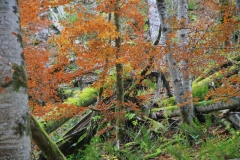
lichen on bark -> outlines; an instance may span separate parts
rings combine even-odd
[[[15,91],[19,91],[19,89],[20,87],[27,88],[27,77],[25,69],[23,65],[21,65],[13,64],[12,66],[13,72],[12,83]]]

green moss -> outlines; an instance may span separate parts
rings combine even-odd
[[[63,92],[64,96],[68,97],[71,96],[72,96],[72,90],[70,89],[63,89]]]
[[[197,103],[196,106],[203,106],[212,104],[213,101],[211,100],[207,100],[209,101],[202,101]]]
[[[162,100],[158,103],[160,107],[161,106],[172,106],[176,105],[176,101],[175,97],[172,97]]]
[[[204,98],[209,89],[208,87],[211,82],[214,82],[214,84],[216,88],[220,86],[219,82],[223,79],[224,75],[223,75],[222,71],[220,71],[204,79],[202,78],[204,77],[199,77],[192,83],[193,97],[197,97],[201,99],[199,100],[204,100]],[[240,68],[236,65],[234,65],[230,67],[229,72],[229,73],[234,71],[235,70]]]
[[[19,91],[19,89],[20,87],[27,88],[27,77],[25,69],[26,68],[22,65],[13,64],[12,67],[13,71],[14,70],[12,79],[12,83],[15,91]]]
[[[30,118],[30,122],[31,126],[32,136],[33,140],[40,149],[47,159],[52,160],[66,160],[65,156],[62,153],[59,149],[57,145],[52,141],[48,135],[44,130],[36,119],[32,116]]]
[[[193,97],[197,97],[201,99],[199,100],[204,100],[204,98],[206,94],[208,91],[208,85],[205,85],[207,84],[203,82],[199,82],[199,83],[192,86],[192,91]]]
[[[166,118],[173,112],[179,108],[178,106],[174,105],[173,106],[169,106],[162,108],[154,108],[153,107],[152,112],[156,112],[162,109],[164,110],[164,117],[166,117]]]
[[[77,22],[78,20],[78,16],[75,14],[70,14],[66,16],[66,20],[71,23]]]
[[[79,98],[68,97],[70,98],[67,99],[67,104],[72,104],[76,106],[80,106]]]
[[[83,106],[87,105],[87,104],[90,99],[93,100],[91,99],[96,99],[96,98],[98,95],[98,91],[96,89],[92,88],[88,87],[90,88],[85,88],[79,95],[79,101],[80,105],[84,105]]]
[[[91,104],[95,101],[97,96],[98,96],[98,91],[96,89],[89,87],[87,89],[86,87],[83,91],[77,90],[79,91],[74,91],[74,93],[73,97],[69,97],[66,101],[65,103],[69,104],[73,104],[77,106],[87,106]]]
[[[203,77],[201,76],[199,77],[192,82],[192,85],[196,84],[200,81],[203,80]]]

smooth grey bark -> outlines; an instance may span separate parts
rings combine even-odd
[[[152,43],[154,43],[157,39],[160,27],[160,22],[157,8],[156,4],[156,0],[148,0],[149,10],[149,21],[150,27],[149,25],[150,35]]]
[[[234,125],[237,129],[240,129],[240,118],[239,114],[234,114],[234,113],[230,115],[229,118],[229,119]]]
[[[161,26],[162,34],[160,41],[160,45],[164,47],[162,48],[168,49],[167,59],[170,70],[170,73],[173,85],[174,91],[175,97],[176,95],[176,100],[179,105],[181,105],[180,109],[182,120],[184,123],[191,124],[192,119],[193,115],[193,107],[190,111],[189,109],[189,105],[187,105],[190,100],[191,102],[191,97],[187,97],[190,99],[187,99],[183,96],[191,90],[191,85],[188,77],[185,77],[186,74],[181,73],[175,59],[173,57],[172,52],[173,52],[172,48],[172,44],[171,40],[168,35],[171,31],[169,24],[165,21],[168,19],[168,15],[165,0],[157,0],[157,7],[159,14],[160,22]],[[179,0],[178,3],[179,7],[178,8],[178,20],[182,23],[183,29],[180,29],[178,33],[179,37],[179,44],[181,51],[179,53],[184,52],[185,46],[188,42],[187,33],[186,29],[183,27],[187,27],[185,23],[188,21],[182,21],[182,19],[186,19],[187,17],[187,6],[186,1]],[[185,67],[186,61],[184,63],[184,61],[181,63],[181,67]]]
[[[178,0],[178,14],[177,18],[180,26],[179,25],[180,29],[178,31],[178,40],[180,55],[186,53],[188,53],[188,44],[189,40],[188,35],[188,7],[187,0]],[[189,70],[189,63],[187,59],[185,57],[180,63],[180,69],[182,82],[185,99],[185,107],[187,108],[188,112],[186,116],[188,117],[189,115],[190,121],[194,116],[193,98],[192,95],[192,87],[191,74]]]
[[[21,36],[19,16],[18,5],[16,0],[0,0],[0,90],[1,88],[0,97],[0,160],[30,160],[31,158],[30,153],[31,149],[30,140],[30,132],[29,113],[28,102],[27,79],[24,63],[23,54],[22,41]]]

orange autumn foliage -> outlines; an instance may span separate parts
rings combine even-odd
[[[77,17],[78,21],[73,22],[69,22],[65,20],[61,21],[61,24],[64,28],[60,35],[51,36],[47,44],[41,42],[36,44],[34,40],[34,34],[44,28],[48,28],[51,23],[47,18],[46,12],[49,6],[55,6],[60,4],[68,3],[68,1],[63,1],[51,4],[44,1],[41,3],[38,1],[28,1],[20,0],[21,18],[23,32],[24,48],[24,53],[26,60],[26,66],[29,78],[28,83],[29,88],[30,106],[32,109],[32,114],[39,116],[45,116],[48,120],[50,112],[53,115],[52,118],[58,118],[62,116],[71,116],[71,114],[65,115],[60,113],[66,113],[66,110],[72,110],[72,115],[77,113],[78,110],[83,111],[74,106],[62,104],[62,100],[58,95],[58,89],[60,84],[70,84],[72,80],[85,74],[97,70],[103,70],[99,75],[99,80],[94,84],[95,88],[99,88],[107,82],[112,83],[106,76],[116,63],[122,63],[136,71],[140,71],[141,67],[145,66],[148,62],[149,57],[153,56],[155,50],[149,42],[144,42],[143,30],[144,20],[144,15],[140,12],[138,7],[144,6],[138,1],[132,1],[130,5],[123,5],[119,13],[122,17],[126,18],[126,28],[122,34],[117,32],[112,20],[108,22],[103,14],[98,14],[102,12],[111,13],[107,10],[113,3],[109,1],[99,1],[100,5],[95,9],[97,14],[93,14],[86,12],[81,12],[79,8],[85,10],[81,4],[75,5],[74,8],[69,10],[69,13],[75,13]],[[112,42],[121,35],[122,41],[121,51],[122,57],[116,60],[115,56],[117,49],[113,47]],[[74,55],[76,58],[75,64],[78,68],[73,71],[66,71],[70,64],[70,57]],[[106,97],[112,94],[114,90],[110,88],[103,91],[103,95]],[[131,10],[131,12],[122,12],[126,9]],[[87,40],[81,40],[84,36]],[[133,46],[130,42],[137,44]]]
[[[159,69],[159,61],[161,61],[161,68],[166,68],[166,64],[164,58],[169,51],[167,47],[163,48],[157,47],[146,41],[144,27],[147,15],[142,13],[140,9],[144,10],[147,4],[139,0],[132,0],[127,3],[123,2],[116,14],[119,14],[122,19],[121,33],[117,32],[113,20],[107,21],[105,15],[112,14],[115,0],[95,0],[99,4],[93,9],[93,13],[88,12],[83,4],[77,4],[73,7],[65,10],[71,14],[75,14],[78,21],[70,22],[62,19],[61,24],[64,28],[61,34],[50,37],[48,43],[40,43],[36,46],[34,35],[42,29],[50,26],[52,22],[48,20],[46,12],[51,7],[70,3],[66,0],[51,1],[23,0],[19,0],[24,44],[24,53],[26,60],[26,64],[28,75],[28,81],[30,102],[30,106],[33,114],[55,119],[64,116],[71,116],[84,110],[84,108],[63,104],[61,99],[58,95],[58,89],[61,84],[65,84],[70,85],[73,80],[88,73],[99,71],[99,79],[92,85],[97,89],[101,88],[105,83],[109,86],[103,92],[103,97],[111,97],[115,91],[114,85],[115,79],[110,79],[108,75],[113,69],[116,63],[121,63],[124,67],[124,76],[128,76],[134,79],[138,79],[141,71],[149,62],[150,57],[154,57],[154,62],[151,67],[157,70]],[[177,43],[173,43],[173,54],[177,61],[184,59],[188,60],[190,66],[189,71],[194,75],[200,75],[207,67],[220,66],[229,56],[228,52],[233,55],[238,53],[237,44],[226,45],[225,43],[238,26],[239,22],[234,15],[235,10],[233,5],[221,6],[210,1],[201,1],[200,6],[207,8],[198,11],[199,17],[198,21],[189,23],[189,52],[179,55],[179,47]],[[116,59],[117,48],[114,47],[114,40],[118,37],[122,38],[120,54],[121,58]],[[171,18],[170,21],[174,30],[170,36],[172,39],[176,38],[176,31],[179,27],[175,18]],[[229,94],[233,86],[225,84],[225,90],[218,90],[222,93]],[[71,56],[75,58],[74,64],[77,68],[73,70],[67,70],[71,64],[70,60]],[[95,108],[103,110],[109,108],[109,104],[101,103]],[[219,19],[221,15],[219,10],[224,10],[223,23],[218,23],[213,19]],[[238,77],[229,80],[231,84],[239,83]],[[235,87],[234,95],[239,95],[239,89]],[[136,108],[135,104],[125,104],[129,107]],[[143,99],[147,101],[149,97],[141,97],[138,99]],[[69,111],[69,115],[64,115],[65,111]],[[111,100],[111,104],[116,103]],[[44,102],[44,105],[38,102]],[[210,92],[211,95],[216,94]]]

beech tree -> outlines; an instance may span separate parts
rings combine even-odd
[[[160,21],[161,27],[161,33],[162,33],[161,37],[160,44],[167,54],[168,65],[169,65],[171,77],[177,102],[180,107],[181,116],[184,123],[186,123],[190,125],[193,117],[194,117],[193,107],[192,96],[191,88],[190,73],[187,69],[189,67],[186,59],[181,60],[180,64],[180,68],[179,68],[177,63],[173,56],[173,52],[178,50],[173,50],[173,43],[170,36],[171,32],[172,32],[171,27],[167,22],[168,18],[167,8],[165,0],[157,0],[157,6],[159,14]],[[187,21],[188,23],[187,1],[178,1],[178,17],[177,17],[179,24],[178,38],[179,42],[178,46],[179,50],[178,54],[182,54],[187,53],[188,47],[187,49],[188,43],[188,38]]]
[[[0,132],[1,136],[0,141],[0,159],[19,159],[30,160],[31,158],[30,154],[31,150],[30,141],[30,130],[28,100],[27,77],[24,61],[23,54],[22,42],[19,17],[19,10],[18,5],[16,0],[1,0],[0,3],[0,74],[0,110],[1,114],[0,119]]]

